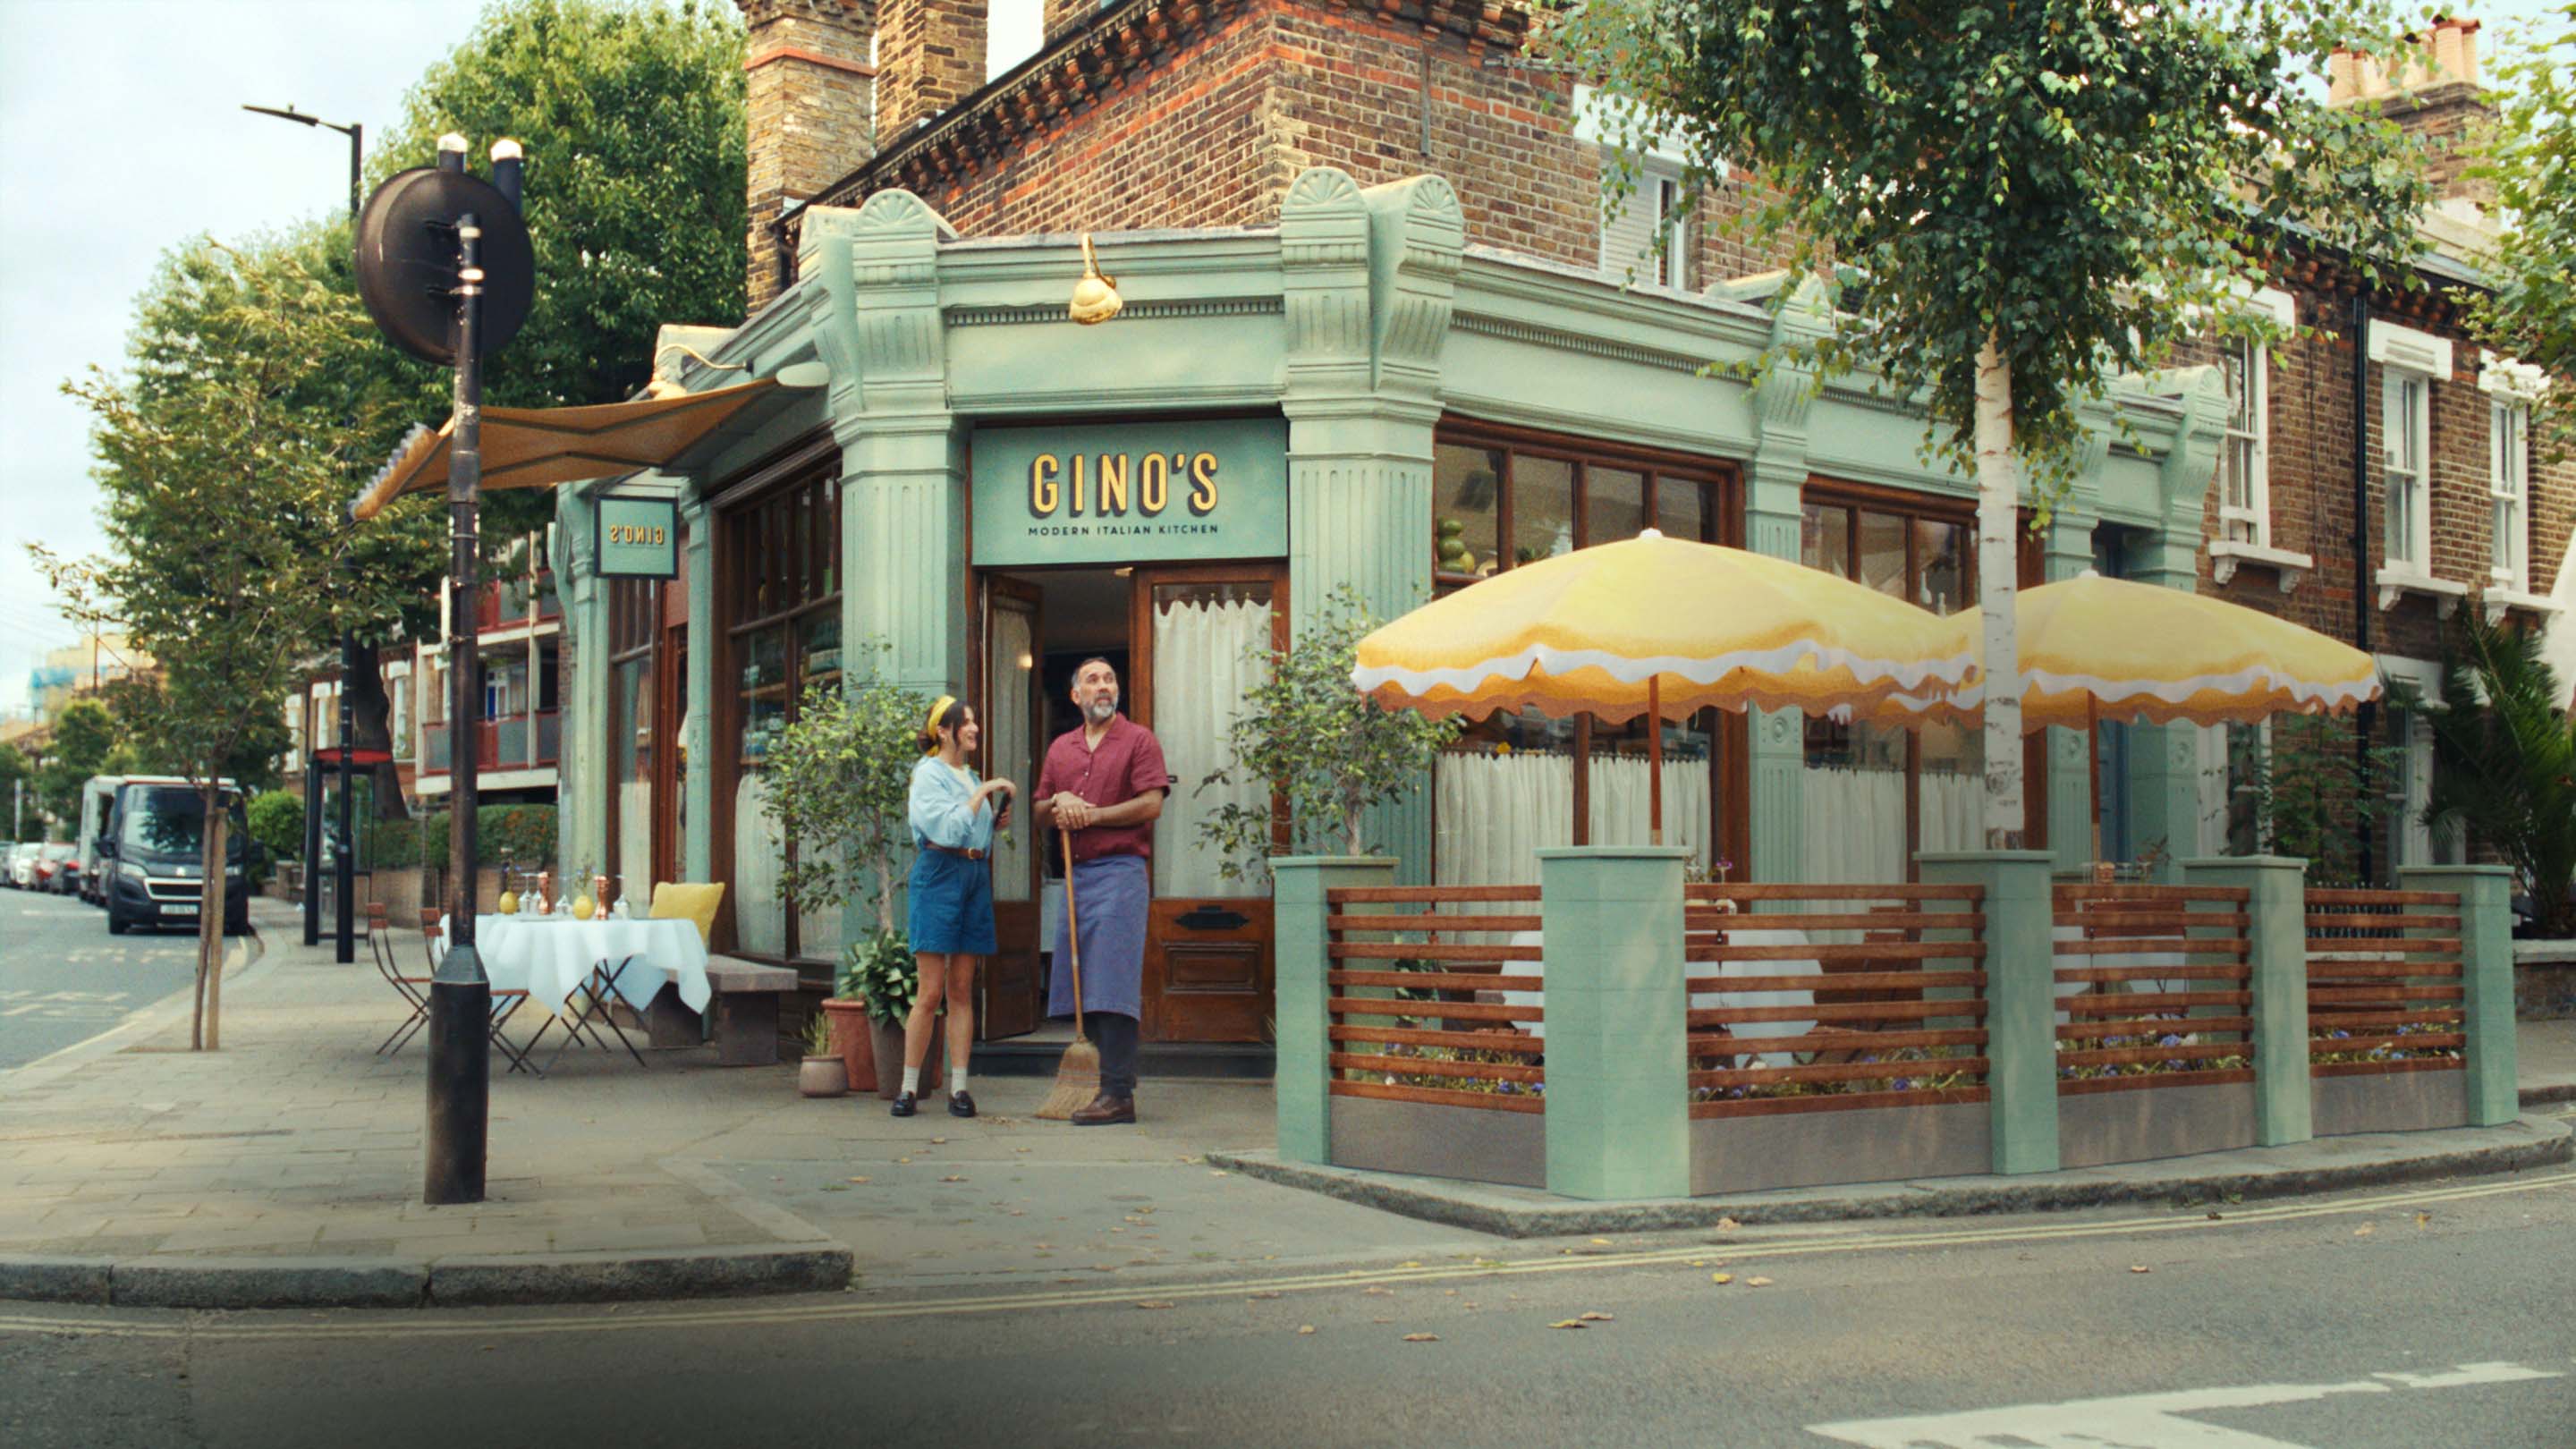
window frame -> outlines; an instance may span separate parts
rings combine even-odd
[[[2431,396],[2434,379],[2428,372],[2394,365],[2383,367],[2381,475],[2382,479],[2382,561],[2387,567],[2427,576],[2431,574]],[[2408,481],[2403,520],[2410,548],[2402,554],[2396,545],[2401,503],[2398,487],[2400,478]],[[2402,439],[2411,457],[2401,464],[2399,446]]]
[[[2241,351],[2240,365],[2247,395],[2242,411],[2231,405],[2221,460],[2220,539],[2267,549],[2272,545],[2268,466],[2271,348],[2267,343],[2251,336],[2220,339],[2221,348]],[[2229,496],[2230,474],[2235,470],[2239,443],[2243,443],[2246,457],[2245,502],[2233,503]],[[2248,529],[2243,537],[2234,532],[2237,524]]]
[[[2529,584],[2530,502],[2530,405],[2525,401],[2499,396],[2491,399],[2489,488],[2491,529],[2489,575],[2492,585],[2517,594],[2527,592]]]

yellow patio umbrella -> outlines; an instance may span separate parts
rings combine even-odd
[[[1555,718],[1589,713],[1615,723],[1649,715],[1659,727],[1648,731],[1652,839],[1662,842],[1661,720],[1708,707],[1822,710],[1856,704],[1893,718],[1907,711],[1882,704],[1892,696],[1941,700],[1977,676],[1977,652],[1935,615],[1881,592],[1790,561],[1727,547],[1670,539],[1651,529],[1638,537],[1523,564],[1433,602],[1373,632],[1358,644],[1353,683],[1387,707],[1409,707],[1435,718],[1535,708]]]
[[[2205,725],[2257,722],[2281,714],[2341,714],[2382,696],[2377,666],[2365,652],[2275,616],[2195,593],[2101,576],[2089,570],[2078,577],[2017,591],[2016,621],[2025,729],[2051,726],[2085,729],[2089,745],[2095,855],[2099,856],[2099,720],[2105,719]],[[1895,696],[1855,706],[1854,713],[1879,720],[1972,716],[1982,708],[1981,681],[1944,698]],[[1974,644],[1980,618],[1973,610],[1945,620],[1958,644]]]

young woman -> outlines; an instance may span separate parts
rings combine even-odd
[[[1008,827],[1014,786],[1006,780],[979,781],[964,760],[979,742],[980,730],[971,706],[943,695],[928,713],[919,737],[924,754],[911,779],[908,815],[918,855],[910,876],[909,933],[920,982],[905,1028],[905,1062],[901,1090],[890,1109],[896,1118],[915,1115],[920,1072],[943,999],[948,1005],[949,1113],[972,1118],[976,1110],[968,1089],[968,1061],[974,1034],[974,974],[978,958],[996,950],[989,859],[995,829]]]

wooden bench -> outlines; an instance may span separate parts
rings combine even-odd
[[[799,978],[795,970],[722,956],[710,956],[707,967],[714,1009],[713,1036],[720,1066],[768,1066],[779,1061],[781,999],[799,988]]]

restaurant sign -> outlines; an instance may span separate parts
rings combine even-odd
[[[671,579],[677,576],[677,505],[674,499],[605,495],[597,497],[597,576],[602,578]]]
[[[1286,424],[1279,418],[1252,419],[1155,421],[1075,427],[992,427],[977,429],[973,441],[973,562],[981,567],[1276,557],[1287,552]]]

